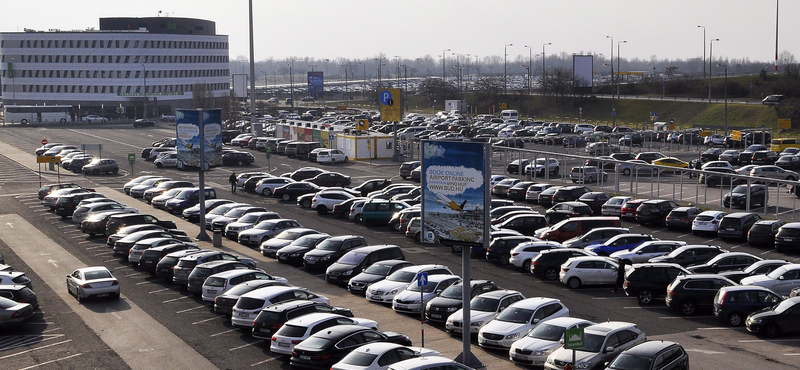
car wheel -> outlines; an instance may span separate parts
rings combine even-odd
[[[303,209],[304,208],[310,208],[312,204],[311,205],[312,201],[307,199],[303,201],[301,205]]]
[[[554,176],[558,175],[559,171],[559,169],[557,166],[554,171],[552,173],[553,177]]]
[[[697,307],[695,302],[691,300],[686,300],[682,302],[681,303],[679,307],[680,308],[680,312],[684,315],[689,316],[693,315],[696,311]]]
[[[242,160],[239,160],[237,163],[238,166],[243,166],[244,164]]]
[[[788,176],[786,180],[791,181],[796,181],[798,180],[794,177],[792,176]]]
[[[405,180],[406,178],[407,180],[408,176],[401,176],[401,178]]]
[[[744,320],[742,314],[738,312],[734,312],[734,313],[729,314],[727,318],[727,323],[731,326],[741,326]]]
[[[265,188],[262,190],[262,194],[266,196],[270,196],[272,193],[271,189],[269,188]]]
[[[710,180],[706,181],[706,185],[709,187],[713,187],[717,186],[717,184],[716,180],[712,179],[708,179]]]
[[[156,163],[157,168],[163,168],[163,164],[160,162],[158,163]]]
[[[625,168],[624,170],[623,168],[622,174],[625,175],[629,175],[631,174],[631,170],[627,168]]]
[[[510,260],[510,255],[508,254],[503,254],[502,256],[501,254],[499,261],[500,265],[507,266],[510,264],[509,258]]]
[[[28,120],[27,119],[23,119],[19,122],[24,125],[28,123]]]
[[[567,284],[570,289],[576,289],[580,287],[581,285],[581,281],[580,279],[576,277],[573,277],[568,280]]]
[[[319,215],[323,215],[327,214],[328,211],[326,206],[322,205],[316,208],[316,210]]]
[[[556,280],[558,277],[558,270],[554,267],[549,267],[545,272],[545,278],[548,280]]]
[[[590,176],[591,177],[586,178],[585,183],[593,183],[595,182],[594,178]]]
[[[605,175],[603,177],[603,182],[607,182],[608,181],[608,177],[609,176]]]
[[[90,237],[94,237],[96,234],[97,233],[91,232],[88,233]]]
[[[399,222],[395,222],[397,223],[393,223],[391,226],[395,231],[399,231],[401,230],[400,226],[401,226]]]
[[[451,248],[452,252],[455,253],[462,253],[463,249],[462,246],[458,245],[452,245]]]
[[[764,335],[765,336],[769,338],[775,338],[779,336],[781,331],[780,327],[775,323],[770,323],[765,326],[763,331]]]
[[[283,194],[282,196],[282,200],[285,201],[289,201],[291,200],[291,196],[288,194]]]
[[[530,269],[532,264],[531,260],[525,260],[522,265],[522,269],[526,272],[530,272]]]
[[[358,223],[362,222],[362,216],[363,215],[359,214],[355,216],[354,220],[357,224]]]
[[[78,303],[82,303],[84,299],[81,297],[80,292],[76,289],[75,295]]]
[[[330,162],[331,165],[336,163],[336,161],[333,157],[332,159],[331,157]]]
[[[92,172],[93,175],[98,175],[100,174],[100,170],[98,169],[94,169]]]
[[[643,305],[648,305],[652,303],[653,299],[653,295],[651,291],[647,289],[643,289],[641,290],[640,290],[637,296],[638,302]]]

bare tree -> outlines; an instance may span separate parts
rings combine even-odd
[[[195,108],[209,108],[213,107],[214,102],[213,95],[207,84],[198,83],[193,85],[192,86],[192,101]]]

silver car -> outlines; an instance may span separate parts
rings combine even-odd
[[[750,171],[750,176],[755,177],[759,177],[771,179],[782,180],[797,181],[799,177],[797,172],[789,170],[786,170],[780,167],[772,165],[767,165],[763,166],[759,166],[754,168]]]
[[[118,299],[120,295],[120,286],[118,281],[107,268],[101,266],[97,267],[89,267],[78,269],[66,276],[66,283],[69,293],[74,295],[79,303],[91,297],[100,297],[109,296],[114,299]]]
[[[81,171],[85,174],[90,174],[97,175],[105,173],[110,173],[117,174],[119,171],[119,166],[116,160],[112,159],[104,158],[95,158],[88,164],[82,167]]]
[[[13,328],[24,324],[33,317],[35,312],[31,305],[27,303],[19,303],[7,298],[0,297],[0,329]]]

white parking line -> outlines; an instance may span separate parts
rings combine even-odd
[[[684,349],[688,352],[695,352],[702,353],[708,355],[720,354],[724,354],[725,352],[714,351],[708,350],[699,349],[689,348]]]
[[[184,299],[191,298],[188,296],[181,296],[181,297],[164,301],[161,303],[167,303],[176,301]]]
[[[62,225],[64,226],[59,226],[56,228],[61,229],[70,228],[74,228],[74,225]]]
[[[685,237],[693,235],[692,233],[686,233],[688,234],[683,234],[676,237],[677,238],[685,238]]]
[[[753,343],[774,342],[796,342],[800,341],[800,338],[796,338],[792,339],[779,339],[765,340],[761,339],[743,340],[738,340],[739,343]]]
[[[210,335],[210,337],[214,337],[225,334],[232,332],[240,331],[237,329],[230,329],[232,330],[227,330],[222,332]]]
[[[743,332],[747,330],[743,328],[727,327],[706,327],[704,328],[696,328],[696,330],[730,330],[741,331]]]
[[[630,297],[626,296],[624,297],[593,297],[590,299],[597,300],[608,300],[615,299],[613,300],[622,299],[636,299],[636,297]]]
[[[246,344],[241,346],[235,347],[228,350],[231,351],[232,351],[251,346],[265,342],[262,340],[260,340],[255,342]]]
[[[281,359],[281,357],[274,357],[266,360],[261,361],[250,365],[252,367],[258,366],[268,362],[276,360]]]
[[[113,259],[102,261],[105,263],[113,262],[118,261],[120,260],[117,258],[114,259]]]
[[[0,360],[1,360],[19,355],[46,348],[54,346],[71,342],[73,340],[69,339],[71,340],[66,340],[64,341],[51,344],[27,350],[12,354],[1,357],[0,356]]]
[[[114,253],[114,251],[108,251],[104,252],[101,252],[94,255],[95,256],[100,256],[109,255]]]
[[[135,273],[124,275],[124,277],[127,277],[141,275],[145,275],[144,273],[140,272],[135,272]],[[150,274],[146,275],[149,276],[149,275]]]
[[[141,285],[149,283],[153,283],[161,280],[163,279],[159,278],[158,279],[136,283],[137,287],[139,285]]]
[[[191,308],[178,311],[175,312],[178,313],[182,313],[195,310],[197,309],[206,308],[208,307],[204,306],[199,306],[197,307]]]
[[[800,353],[786,353],[783,355],[788,356],[800,356]]]
[[[774,251],[770,250],[767,250],[767,251],[760,253],[760,255],[765,255]]]
[[[99,246],[90,247],[86,248],[86,250],[90,250],[106,247],[108,246],[102,245],[97,245]]]
[[[17,370],[26,370],[30,369],[49,364],[51,363],[60,361],[65,360],[82,355],[82,353],[79,353],[65,357],[49,361],[43,362],[38,364],[23,368]]]
[[[218,319],[218,317],[212,317],[207,319],[191,323],[194,325],[201,323],[203,323],[214,320]]]
[[[669,316],[665,317],[657,317],[660,319],[683,319],[686,317],[682,316]],[[691,316],[691,318],[696,319],[712,318],[716,318],[716,316]]]
[[[665,231],[669,230],[667,228],[663,228],[661,229],[651,231],[651,234],[654,233]]]
[[[172,289],[168,288],[165,288],[157,290],[149,292],[147,293],[149,294],[156,293],[165,291],[169,291]]]
[[[91,243],[91,241],[80,241],[82,242],[78,242],[78,244],[82,244]]]
[[[669,307],[665,306],[627,306],[622,308],[626,309],[670,309]]]

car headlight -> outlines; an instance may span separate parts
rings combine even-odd
[[[518,332],[516,333],[510,334],[505,337],[505,339],[514,339],[519,337],[520,335],[520,333]]]
[[[762,321],[763,320],[759,318],[755,318],[750,320],[750,323],[756,324],[760,324]]]
[[[552,357],[548,357],[546,360],[546,363],[551,364],[551,365],[554,364],[554,359]]]
[[[344,272],[340,275],[344,276],[348,276],[352,274],[353,272],[353,270],[349,270]]]
[[[469,326],[476,326],[474,327],[481,326],[482,326],[484,322],[482,321],[478,321],[474,322],[471,322],[471,325]]]
[[[389,295],[393,295],[397,294],[398,290],[397,288],[395,289],[394,289],[390,291],[387,293],[385,293]]]
[[[546,349],[548,350],[538,350],[533,352],[533,355],[537,356],[541,356],[548,355],[550,354],[552,350],[550,349]]]
[[[329,255],[327,255],[320,258],[322,260],[328,260],[332,257]]]
[[[587,362],[582,362],[578,363],[575,367],[578,369],[586,369],[590,367],[592,363],[592,361],[585,361]]]

